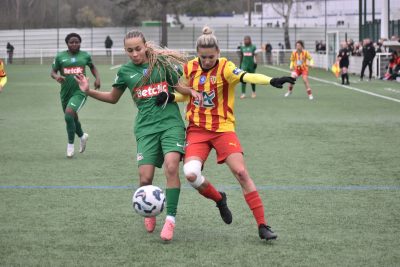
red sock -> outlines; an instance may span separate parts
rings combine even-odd
[[[291,84],[290,83],[288,89],[291,93],[293,89],[293,85]]]
[[[208,183],[207,187],[200,192],[199,193],[205,197],[209,199],[211,199],[215,201],[216,202],[221,200],[222,198],[221,194],[217,191],[215,187],[210,183]]]
[[[266,221],[264,215],[264,207],[261,199],[258,193],[258,191],[254,191],[244,195],[246,201],[250,209],[252,210],[253,214],[254,217],[257,222],[257,225],[264,224],[266,225]]]
[[[308,88],[307,90],[307,94],[310,95],[312,94],[311,88]]]

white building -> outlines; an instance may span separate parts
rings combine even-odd
[[[328,27],[343,27],[345,28],[358,27],[359,21],[359,0],[296,0],[292,7],[289,23],[290,28],[295,26],[300,27],[325,27],[325,20]],[[255,12],[251,15],[251,22],[252,26],[262,26],[276,27],[277,25],[282,26],[284,20],[272,7],[270,3],[255,2],[254,7]],[[400,0],[390,0],[390,7],[389,11],[390,15],[390,20],[400,20]],[[375,0],[375,19],[381,19],[382,0]],[[367,0],[367,21],[372,21],[372,0]],[[248,24],[248,12],[245,15],[245,23]],[[273,4],[277,7],[279,5]]]

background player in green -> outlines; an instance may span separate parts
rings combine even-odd
[[[92,61],[91,57],[86,51],[80,51],[81,37],[75,33],[71,33],[66,36],[65,41],[69,50],[58,53],[53,63],[51,73],[51,77],[61,84],[61,89],[60,93],[62,108],[64,112],[68,137],[67,154],[67,158],[72,158],[74,154],[74,144],[75,132],[80,138],[80,148],[79,152],[83,153],[86,147],[86,143],[88,139],[88,134],[83,132],[78,116],[78,112],[83,106],[86,100],[86,95],[82,93],[77,83],[74,78],[75,75],[80,74],[85,74],[85,67],[88,66],[96,79],[94,85],[96,89],[100,89],[100,80],[98,72]]]
[[[252,44],[250,36],[245,36],[244,39],[244,45],[240,47],[242,58],[240,66],[241,69],[249,73],[254,73],[256,69],[257,65],[256,58],[256,46]],[[242,83],[242,93],[240,97],[242,99],[246,97],[246,83]],[[256,86],[255,84],[251,84],[252,90],[252,98],[256,98]]]
[[[140,186],[152,184],[155,168],[160,168],[164,163],[164,170],[167,181],[166,197],[167,203],[167,216],[160,235],[162,239],[167,241],[172,240],[175,226],[175,218],[180,192],[179,163],[184,153],[185,137],[185,127],[177,104],[164,102],[159,96],[163,95],[167,96],[166,92],[174,92],[173,88],[179,81],[179,66],[186,62],[186,57],[176,52],[165,49],[157,48],[151,43],[146,41],[144,35],[139,31],[134,30],[127,33],[124,39],[125,50],[131,61],[122,66],[118,72],[110,92],[101,92],[89,89],[88,78],[81,74],[76,77],[82,91],[93,98],[110,103],[117,103],[127,87],[131,93],[138,110],[134,129],[137,145],[137,159],[139,171]],[[145,229],[150,233],[154,231],[156,223],[156,217],[144,218]],[[197,95],[196,91],[190,91]]]

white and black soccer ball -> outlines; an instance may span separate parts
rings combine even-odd
[[[132,204],[135,211],[140,215],[144,217],[153,217],[159,215],[164,210],[165,202],[165,196],[163,191],[159,187],[150,185],[140,187],[134,192],[132,200]]]

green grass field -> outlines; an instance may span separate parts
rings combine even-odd
[[[311,80],[315,101],[307,100],[303,82],[299,81],[291,98],[283,98],[284,91],[259,85],[257,99],[236,100],[237,132],[244,148],[247,165],[264,201],[270,224],[279,236],[277,241],[270,243],[262,242],[258,237],[257,228],[236,181],[225,165],[216,165],[214,153],[209,157],[204,173],[217,187],[226,191],[234,222],[230,225],[223,224],[213,203],[197,194],[184,180],[174,240],[168,244],[161,242],[159,235],[165,214],[161,215],[156,230],[153,234],[146,233],[141,218],[133,212],[131,205],[132,192],[138,181],[135,157],[136,147],[132,131],[136,108],[127,92],[116,106],[89,99],[80,114],[83,129],[90,134],[87,150],[70,161],[65,157],[67,138],[59,97],[59,85],[49,77],[49,66],[9,65],[7,69],[9,80],[4,92],[0,94],[0,266],[273,266],[400,266],[400,101],[400,87],[398,83],[376,81],[351,84],[352,90],[333,84],[336,80],[331,73],[314,69],[309,74],[322,80]],[[109,90],[117,70],[110,70],[109,66],[99,66],[103,90]],[[282,70],[260,67],[258,71],[273,76],[287,75]],[[165,179],[161,171],[157,171],[154,184],[164,187]],[[388,99],[355,91],[354,88],[388,97]]]

